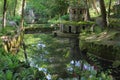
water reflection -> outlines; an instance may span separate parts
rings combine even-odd
[[[81,55],[79,45],[79,40],[76,36],[76,38],[71,38],[69,39],[70,45],[70,51],[71,59],[77,61],[79,61],[81,59]]]
[[[87,63],[85,58],[82,54],[81,52],[82,52],[79,47],[79,38],[77,38],[77,37],[73,39],[74,38],[54,38],[50,35],[42,34],[37,36],[40,38],[36,40],[35,43],[29,44],[31,45],[28,49],[30,56],[29,54],[31,64],[31,66],[37,67],[39,70],[44,72],[47,76],[48,80],[66,80],[64,79],[73,80],[88,80],[88,78],[92,78],[91,79],[96,76],[97,73],[94,66],[91,66],[91,65]],[[36,37],[35,33],[33,36],[34,40]],[[36,43],[38,44],[35,44]]]

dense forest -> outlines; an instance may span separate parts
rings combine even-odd
[[[0,57],[1,55],[0,62],[0,80],[120,80],[120,22],[120,0],[0,0]]]

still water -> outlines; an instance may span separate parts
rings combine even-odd
[[[59,38],[54,37],[50,34],[26,34],[25,37],[25,42],[28,47],[27,46],[27,51],[30,63],[30,65],[38,68],[39,70],[44,72],[45,73],[48,80],[112,80],[112,77],[107,75],[107,73],[105,73],[101,72],[99,76],[99,74],[97,74],[98,68],[93,62],[92,65],[87,62],[85,55],[82,55],[82,52],[79,47],[79,39],[77,38]]]

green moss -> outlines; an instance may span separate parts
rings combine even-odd
[[[96,24],[94,22],[90,21],[78,21],[80,22],[72,21],[68,21],[62,20],[59,20],[55,21],[49,21],[50,23],[59,24],[74,25],[76,26],[83,25],[89,25]]]
[[[116,18],[109,18],[109,24],[110,28],[113,28],[117,30],[120,30],[120,26],[119,22],[120,24],[120,19]]]
[[[117,31],[105,31],[98,34],[96,33],[88,34],[81,34],[80,37],[81,41],[80,39],[81,44],[80,42],[80,48],[83,49],[88,49],[88,53],[89,52],[99,57],[110,60],[114,60],[115,59],[120,60],[120,56],[119,58],[120,54],[119,55],[120,51],[120,45],[119,41],[120,39],[119,32]]]

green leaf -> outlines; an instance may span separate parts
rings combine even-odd
[[[6,79],[8,80],[12,80],[13,75],[12,71],[8,70],[7,69],[6,75]]]

